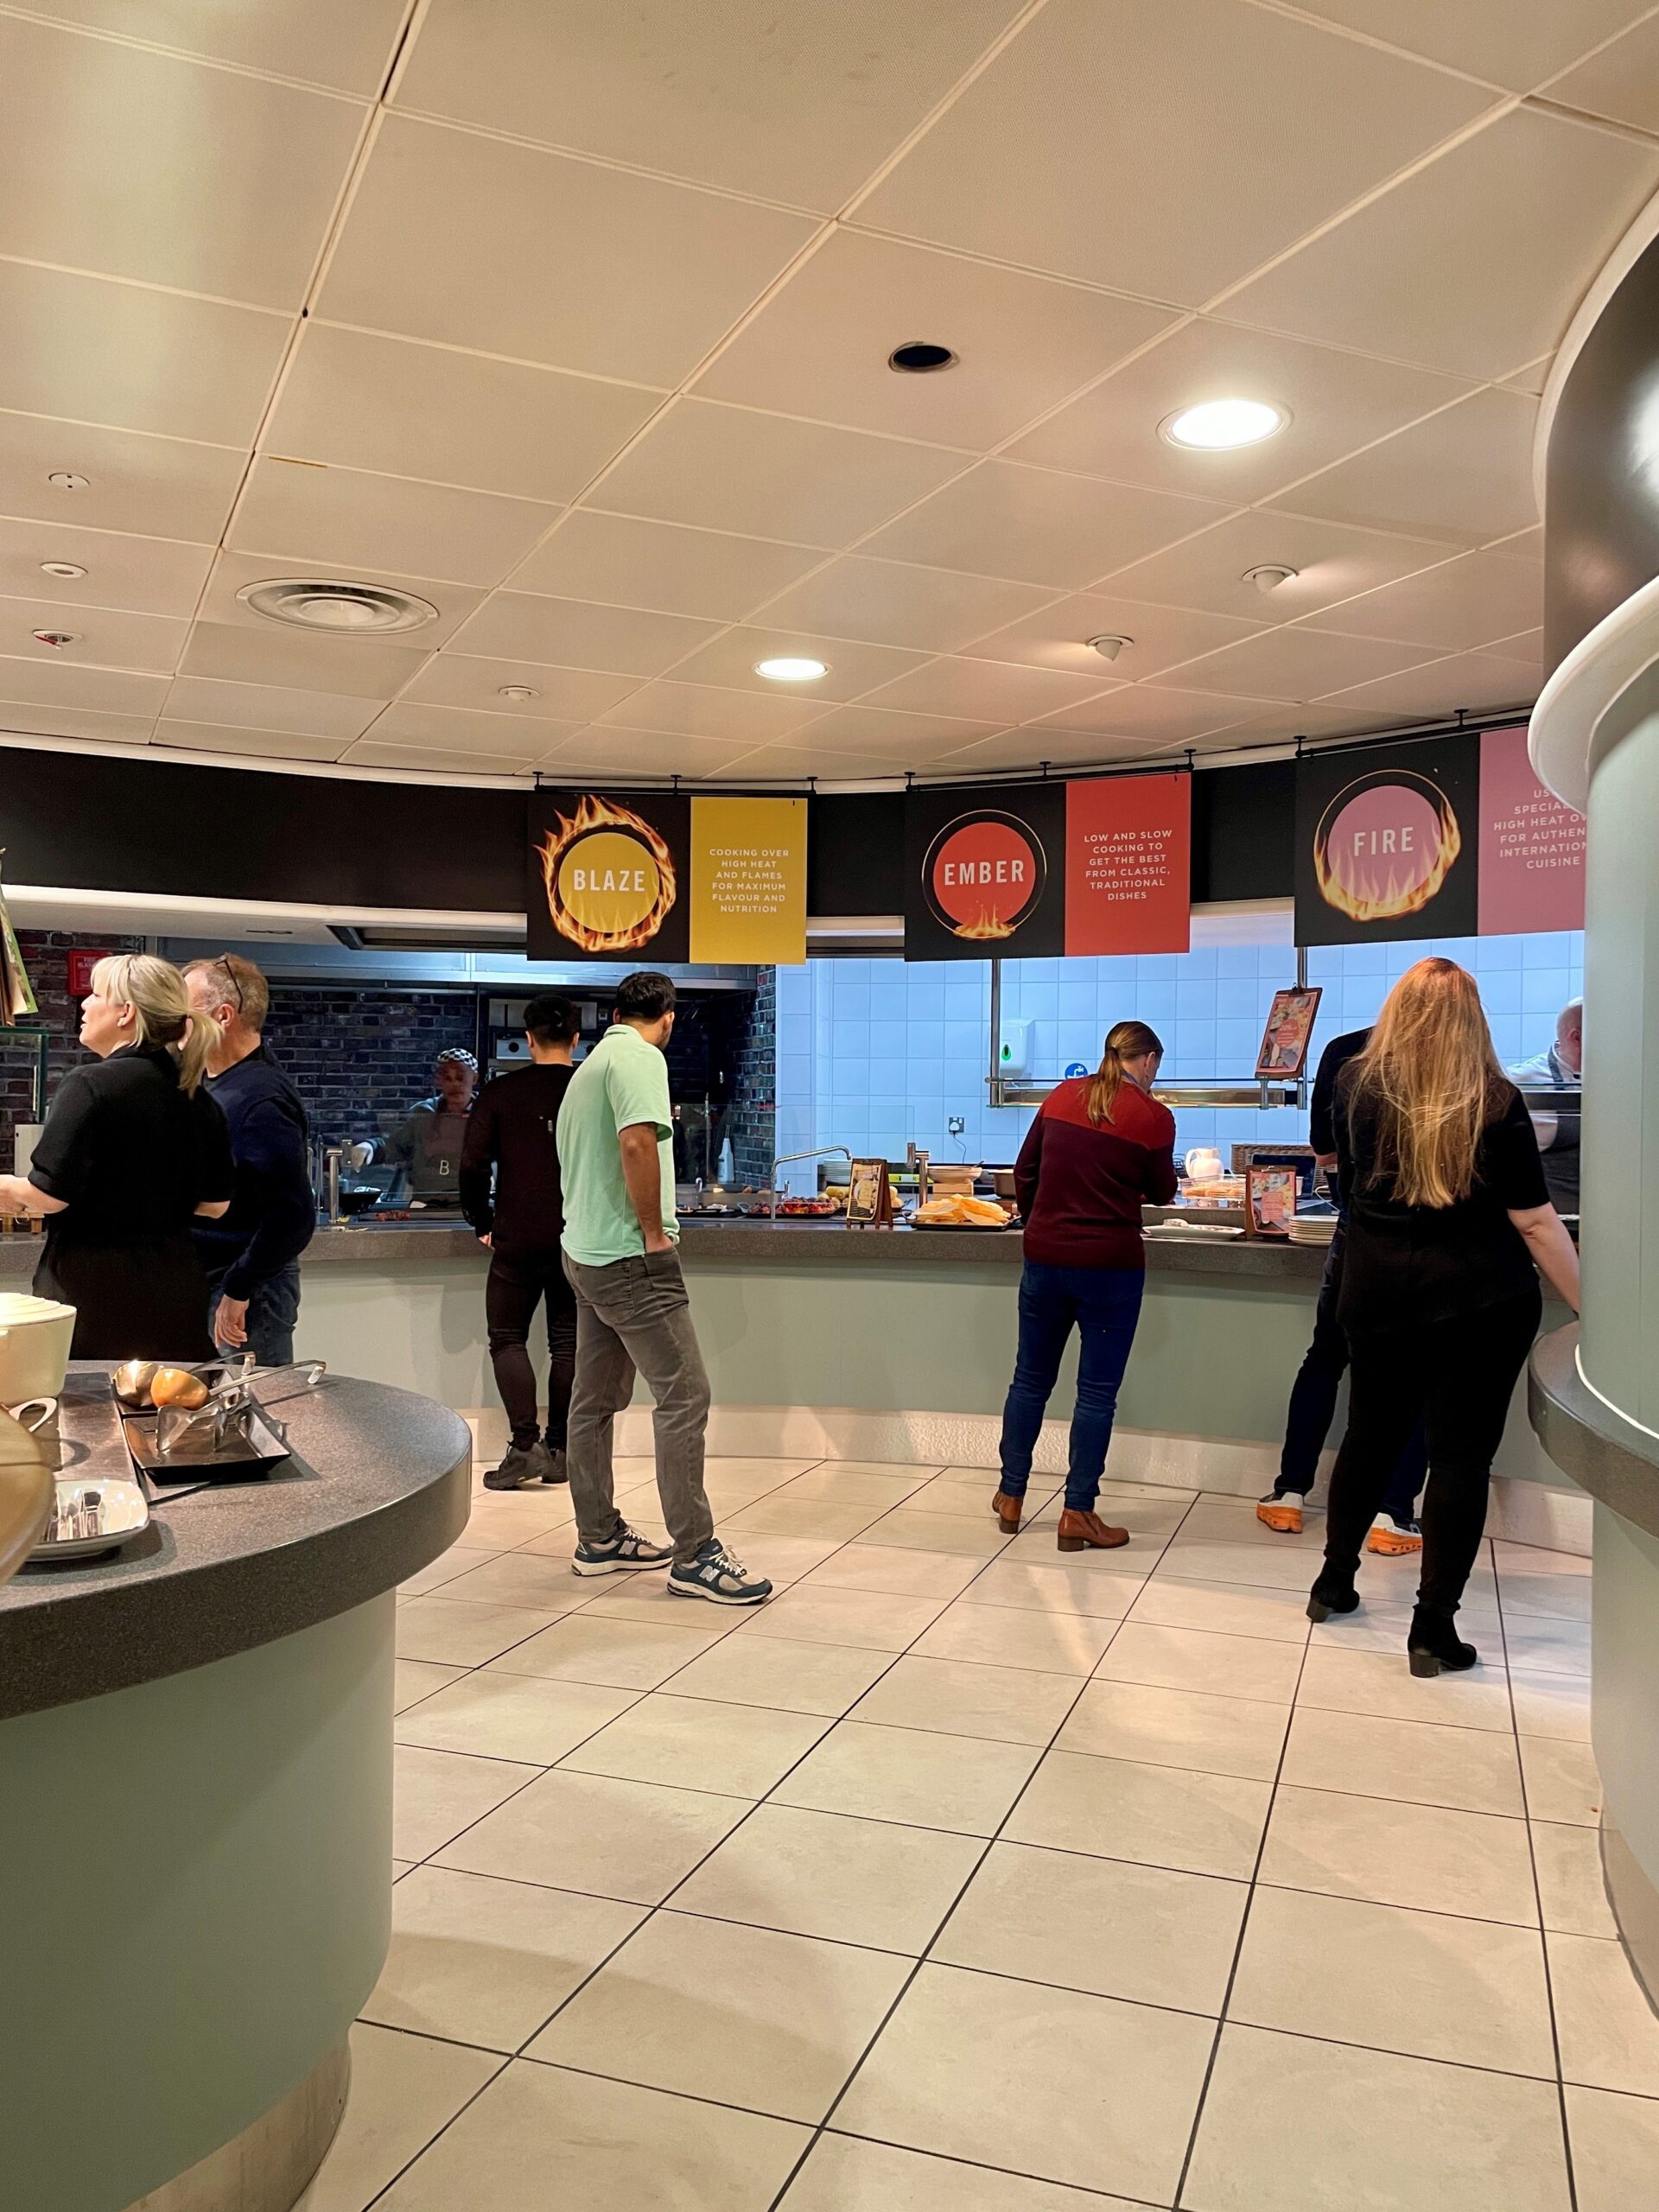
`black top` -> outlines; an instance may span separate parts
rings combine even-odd
[[[1334,1123],[1337,1079],[1344,1065],[1364,1051],[1371,1034],[1370,1027],[1338,1035],[1325,1046],[1318,1066],[1310,1103],[1309,1141],[1315,1154],[1327,1158],[1338,1151]]]
[[[509,1252],[558,1252],[563,1221],[561,1181],[555,1134],[560,1106],[575,1070],[570,1065],[533,1064],[492,1080],[479,1094],[468,1118],[461,1167],[460,1196],[466,1218],[479,1236],[492,1235],[493,1249]],[[492,1164],[496,1171],[493,1200],[489,1185]]]
[[[204,1085],[192,1096],[181,1090],[175,1056],[165,1047],[135,1046],[67,1071],[58,1090],[32,1158],[29,1180],[47,1195],[65,1201],[67,1211],[47,1218],[48,1252],[70,1246],[139,1244],[189,1230],[197,1205],[230,1199],[233,1194],[233,1166],[226,1116]]]
[[[261,1046],[206,1086],[226,1116],[234,1161],[234,1192],[229,1213],[215,1220],[199,1220],[194,1230],[205,1266],[222,1276],[219,1287],[223,1294],[240,1300],[296,1259],[312,1238],[315,1224],[315,1203],[309,1179],[307,1120],[298,1093]]]
[[[1350,1069],[1338,1080],[1335,1124],[1340,1186],[1348,1219],[1338,1314],[1350,1334],[1369,1333],[1444,1320],[1536,1290],[1537,1276],[1526,1245],[1507,1213],[1543,1206],[1548,1200],[1532,1124],[1519,1095],[1508,1085],[1494,1095],[1495,1115],[1483,1133],[1477,1153],[1474,1186],[1469,1197],[1442,1208],[1405,1205],[1395,1198],[1389,1170],[1375,1175],[1379,1151],[1376,1104],[1370,1093],[1356,1096],[1357,1075]]]

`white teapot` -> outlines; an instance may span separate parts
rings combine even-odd
[[[1224,1171],[1218,1150],[1214,1147],[1197,1147],[1189,1150],[1184,1158],[1186,1179],[1192,1183],[1205,1184],[1219,1179]]]

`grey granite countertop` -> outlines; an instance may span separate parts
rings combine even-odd
[[[314,1390],[277,1402],[289,1380],[272,1382],[271,1409],[286,1424],[292,1458],[266,1479],[218,1485],[153,1504],[150,1528],[124,1550],[104,1558],[25,1568],[0,1592],[0,1719],[170,1675],[261,1644],[335,1616],[391,1589],[440,1554],[464,1529],[468,1511],[472,1439],[458,1414],[413,1393],[330,1375]],[[56,1423],[60,1474],[132,1475],[105,1367],[82,1363],[71,1370]]]
[[[1533,1427],[1552,1459],[1594,1497],[1650,1535],[1659,1536],[1659,1443],[1594,1395],[1578,1371],[1579,1325],[1571,1324],[1539,1338],[1532,1352],[1529,1370],[1529,1410]]]

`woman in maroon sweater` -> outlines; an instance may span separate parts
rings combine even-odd
[[[1173,1117],[1148,1094],[1163,1053],[1160,1038],[1144,1023],[1126,1020],[1109,1032],[1097,1073],[1063,1083],[1047,1097],[1027,1135],[1015,1166],[1016,1192],[1025,1224],[1017,1359],[1005,1407],[1001,1446],[1001,1481],[993,1508],[1006,1533],[1018,1531],[1035,1446],[1072,1327],[1081,1334],[1078,1376],[1058,1545],[1062,1552],[1123,1545],[1128,1531],[1103,1522],[1095,1510],[1118,1396],[1135,1336],[1144,1286],[1143,1202],[1167,1204],[1176,1191]]]

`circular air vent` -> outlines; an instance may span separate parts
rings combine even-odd
[[[237,597],[256,613],[270,620],[310,630],[350,634],[398,632],[415,629],[436,619],[437,608],[416,596],[382,586],[327,578],[274,578],[245,587]]]

